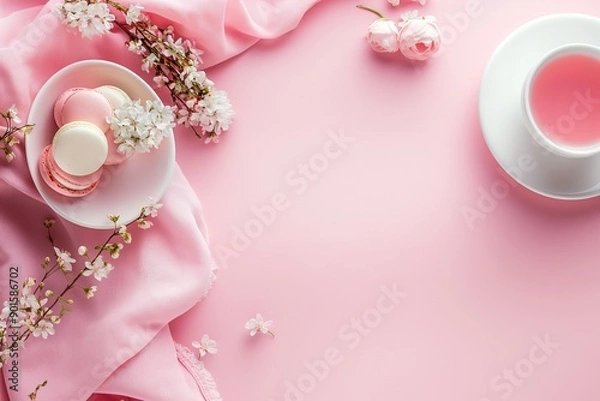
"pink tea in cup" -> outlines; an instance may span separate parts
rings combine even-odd
[[[531,108],[534,119],[539,128],[546,137],[558,145],[575,148],[584,148],[600,144],[600,59],[587,54],[579,53],[562,55],[550,60],[542,66],[533,79],[530,95]]]

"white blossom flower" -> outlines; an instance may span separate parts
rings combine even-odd
[[[154,53],[150,53],[143,59],[142,66],[142,70],[146,72],[149,72],[151,68],[153,68],[157,66],[159,61],[159,58]]]
[[[147,101],[143,106],[140,100],[135,100],[127,103],[115,110],[112,116],[107,119],[114,133],[115,141],[118,145],[118,151],[129,155],[135,152],[144,153],[148,152],[153,148],[158,148],[163,139],[172,133],[172,129],[175,125],[175,116],[171,107],[165,106],[159,101]]]
[[[205,334],[202,338],[200,342],[196,341],[192,341],[192,346],[198,350],[200,357],[204,357],[207,354],[215,354],[218,352],[217,345],[216,341],[209,338],[209,336]]]
[[[41,303],[37,298],[31,291],[31,287],[24,287],[21,293],[21,296],[19,300],[19,304],[22,309],[30,309],[34,313],[38,311],[43,305]]]
[[[143,230],[146,230],[152,228],[154,224],[150,221],[143,219],[139,219],[137,223],[138,223],[138,227]]]
[[[34,337],[40,337],[40,335],[43,339],[47,339],[49,335],[54,335],[55,331],[52,323],[44,319],[41,319],[37,324],[33,330],[32,333]]]
[[[250,331],[250,336],[255,336],[259,331],[264,334],[268,334],[274,337],[274,334],[270,330],[271,326],[273,325],[273,321],[265,321],[260,313],[257,313],[255,317],[248,320],[245,324],[245,328]]]
[[[61,6],[61,11],[63,18],[63,22],[72,28],[77,28],[84,38],[88,38],[106,33],[112,29],[115,16],[111,13],[108,5],[103,2],[91,3],[85,0],[67,1]]]
[[[86,256],[88,254],[88,250],[87,247],[84,246],[80,246],[78,249],[78,254],[81,256]]]
[[[12,122],[16,124],[20,124],[22,122],[18,115],[18,110],[16,106],[14,105],[12,105],[7,112],[7,116]]]
[[[30,277],[27,277],[24,282],[23,285],[24,288],[30,288],[34,287],[37,283],[37,282],[34,278]]]
[[[5,158],[8,163],[12,162],[15,158],[15,153],[11,150],[7,148],[3,148],[5,156]]]
[[[0,351],[0,367],[1,369],[8,358],[9,358],[10,354],[13,351],[9,348],[6,348]]]
[[[84,287],[84,292],[87,299],[89,299],[93,298],[97,290],[97,286],[93,286],[85,288]]]
[[[145,53],[146,51],[141,40],[132,40],[128,42],[127,43],[128,50],[135,54],[136,54],[140,55]]]
[[[131,25],[141,21],[142,17],[142,13],[143,7],[138,5],[133,5],[128,8],[126,15],[126,23]]]
[[[180,75],[181,80],[182,80],[187,88],[191,88],[195,85],[204,85],[206,81],[206,73],[203,71],[198,71],[197,67],[190,66],[186,66],[183,70]]]
[[[10,135],[11,136],[6,136],[4,139],[4,141],[8,147],[11,147],[19,144],[20,142],[20,141],[17,137]]]
[[[123,225],[119,227],[119,234],[125,243],[126,244],[130,244],[132,241],[132,235],[129,233],[126,225]]]
[[[156,83],[157,87],[161,88],[162,87],[169,82],[169,79],[164,75],[158,75],[153,78],[153,81]]]
[[[146,206],[142,209],[142,213],[144,217],[150,217],[154,218],[158,216],[158,210],[160,210],[163,206],[161,203],[153,202],[152,203]]]
[[[234,113],[230,103],[226,92],[221,90],[214,90],[197,103],[201,107],[201,111],[199,119],[199,124],[205,132],[219,134],[223,131],[228,130],[233,119]]]
[[[59,248],[55,247],[54,246],[54,250],[57,258],[57,262],[63,271],[69,272],[72,271],[72,263],[76,263],[76,260],[71,257],[71,255],[68,251],[60,250]]]
[[[10,305],[7,300],[6,302],[5,300],[2,310],[0,312],[0,331],[6,329],[7,325],[7,320],[10,314]]]
[[[85,265],[86,269],[81,273],[85,276],[89,276],[93,274],[95,279],[98,281],[107,278],[109,273],[113,270],[113,266],[110,263],[104,262],[102,255],[100,255],[92,262],[86,260]]]
[[[120,243],[116,243],[107,247],[108,252],[109,250],[110,256],[114,259],[118,259],[120,256],[120,252],[123,250],[124,246],[124,245]]]

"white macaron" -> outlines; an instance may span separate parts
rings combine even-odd
[[[127,93],[118,87],[111,85],[105,85],[95,88],[95,90],[105,96],[109,102],[113,110],[120,107],[131,100],[131,99]]]
[[[94,124],[82,121],[75,121],[66,124],[59,129],[54,137],[52,145],[52,155],[56,163],[61,169],[70,174],[77,176],[82,176],[94,173],[105,163],[108,153],[108,145],[105,133]]]

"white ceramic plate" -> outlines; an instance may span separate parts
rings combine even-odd
[[[518,28],[501,43],[489,61],[481,83],[479,105],[480,121],[484,137],[493,155],[501,166],[518,182],[532,191],[551,198],[571,200],[584,199],[600,195],[600,155],[584,159],[569,159],[550,153],[535,142],[527,130],[522,116],[521,101],[522,85],[528,73],[535,63],[546,53],[559,46],[572,43],[584,43],[600,46],[600,19],[582,14],[557,14],[536,19]]]
[[[175,141],[172,133],[164,139],[159,148],[145,154],[136,154],[121,165],[106,167],[97,189],[83,198],[70,198],[59,195],[51,189],[43,182],[38,169],[38,160],[44,147],[50,143],[57,129],[53,116],[53,106],[58,96],[67,89],[74,87],[86,87],[91,88],[107,84],[118,86],[128,93],[132,99],[153,100],[161,100],[147,83],[131,71],[117,64],[99,60],[88,60],[72,64],[64,68],[51,77],[41,88],[33,102],[28,119],[29,123],[35,124],[34,130],[26,137],[25,146],[28,166],[35,185],[43,198],[54,211],[66,219],[80,226],[98,229],[112,228],[112,224],[107,217],[108,213],[120,215],[122,224],[129,222],[137,217],[142,207],[150,202],[150,197],[157,202],[165,192],[173,173],[175,162]]]

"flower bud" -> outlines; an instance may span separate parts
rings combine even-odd
[[[394,22],[385,18],[381,18],[374,21],[368,28],[367,39],[373,50],[380,53],[393,53],[399,50],[399,33],[398,28]]]
[[[439,50],[441,43],[441,34],[436,21],[436,17],[430,16],[418,17],[418,13],[415,12],[403,17],[403,21],[399,23],[399,38],[400,43],[399,48],[402,54],[408,59],[422,61],[429,59]]]

